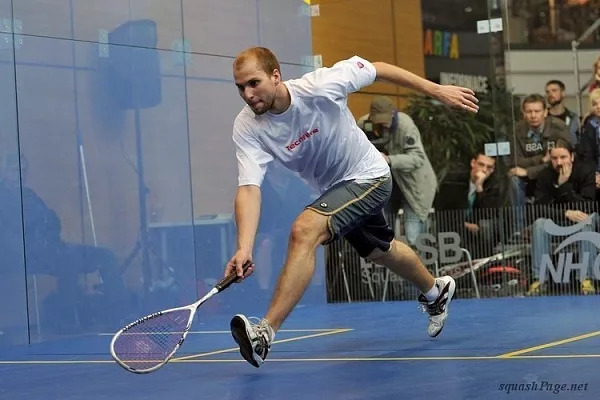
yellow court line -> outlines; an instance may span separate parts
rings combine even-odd
[[[349,328],[345,328],[343,329],[337,329],[325,332],[302,336],[279,340],[274,341],[273,344],[279,344],[283,343],[296,341],[313,338],[320,337],[348,332],[354,330]],[[176,361],[187,360],[199,357],[205,357],[220,354],[237,351],[239,351],[239,347],[234,347],[236,348],[231,348],[209,352],[174,358],[173,360]]]
[[[383,361],[394,362],[434,361],[479,361],[483,360],[492,361],[525,359],[567,359],[590,358],[600,358],[600,354],[578,354],[574,355],[544,355],[516,356],[508,358],[499,358],[495,356],[474,356],[420,357],[373,357],[355,358],[351,357],[329,358],[275,358],[267,359],[266,363],[273,362],[379,362]],[[180,362],[203,363],[228,363],[247,362],[242,359],[196,359],[194,360],[183,360]]]
[[[527,355],[502,358],[495,356],[448,356],[444,357],[440,356],[422,357],[366,357],[362,358],[358,357],[320,358],[273,358],[267,359],[267,362],[379,362],[383,361],[392,362],[436,361],[479,361],[483,360],[492,361],[517,360],[528,359],[570,359],[593,358],[600,358],[600,354],[574,354],[570,355]],[[12,361],[7,360],[0,361],[0,365],[49,365],[72,364],[114,364],[113,360],[38,360]],[[175,359],[170,362],[178,363],[245,363],[246,361],[242,359],[206,359],[185,359],[181,360]]]
[[[320,329],[314,328],[316,329],[283,329],[277,332],[285,333],[283,332],[291,333],[314,332],[328,332],[337,330],[343,328],[327,328],[329,329],[319,328]],[[211,331],[189,331],[188,334],[229,334],[232,332],[229,330],[215,330]],[[98,333],[97,336],[114,336],[116,332],[114,333]],[[132,335],[141,335],[146,333],[140,332],[138,333],[129,333]],[[174,334],[181,334],[184,332],[171,332]]]
[[[600,335],[600,331],[597,331],[589,333],[572,337],[557,341],[527,348],[502,354],[497,356],[499,358],[509,358],[531,352],[561,345],[577,341],[586,339]]]

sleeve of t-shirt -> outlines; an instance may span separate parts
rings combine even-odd
[[[353,57],[338,62],[331,67],[323,67],[316,70],[305,75],[302,80],[302,86],[300,90],[304,89],[308,94],[324,94],[328,97],[334,99],[345,98],[350,94],[374,83],[376,78],[376,69],[372,63],[358,56]]]
[[[257,140],[252,131],[242,124],[236,121],[233,129],[233,138],[238,166],[238,186],[251,185],[255,185],[260,187],[263,181],[267,166],[273,159],[272,155],[264,149],[259,141]]]

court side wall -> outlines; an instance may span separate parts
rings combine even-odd
[[[222,277],[224,264],[234,251],[236,233],[232,213],[237,181],[237,166],[231,139],[232,123],[243,104],[232,81],[231,66],[234,56],[246,47],[259,45],[271,48],[278,55],[285,78],[297,77],[313,69],[306,61],[312,54],[312,28],[307,6],[302,0],[184,0],[169,3],[161,0],[89,2],[58,0],[53,2],[0,0],[0,16],[4,19],[0,52],[1,105],[0,156],[2,160],[0,203],[3,263],[0,285],[0,347],[50,340],[71,334],[113,331],[130,319],[155,310],[192,301]],[[262,219],[254,253],[258,273],[244,285],[237,285],[211,302],[210,312],[229,318],[231,312],[262,312],[269,301],[274,280],[283,260],[290,222],[313,196],[298,178],[274,167],[267,172]],[[325,302],[322,273],[318,273],[302,303],[306,304]]]

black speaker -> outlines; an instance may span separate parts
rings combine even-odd
[[[126,22],[109,33],[108,38],[110,46],[109,62],[108,89],[111,99],[120,109],[141,109],[154,107],[161,102],[162,91],[159,53],[156,49],[157,41],[157,27],[155,21],[149,20],[137,20]]]

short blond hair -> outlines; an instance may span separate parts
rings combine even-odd
[[[262,71],[269,75],[272,75],[275,69],[278,70],[281,76],[281,71],[279,62],[272,51],[263,47],[252,47],[243,51],[237,55],[234,61],[233,66],[234,69],[238,69],[241,65],[250,59],[255,60]]]
[[[599,88],[592,90],[589,95],[589,105],[591,109],[593,106],[593,104],[596,100],[596,102],[600,100],[600,88]]]

